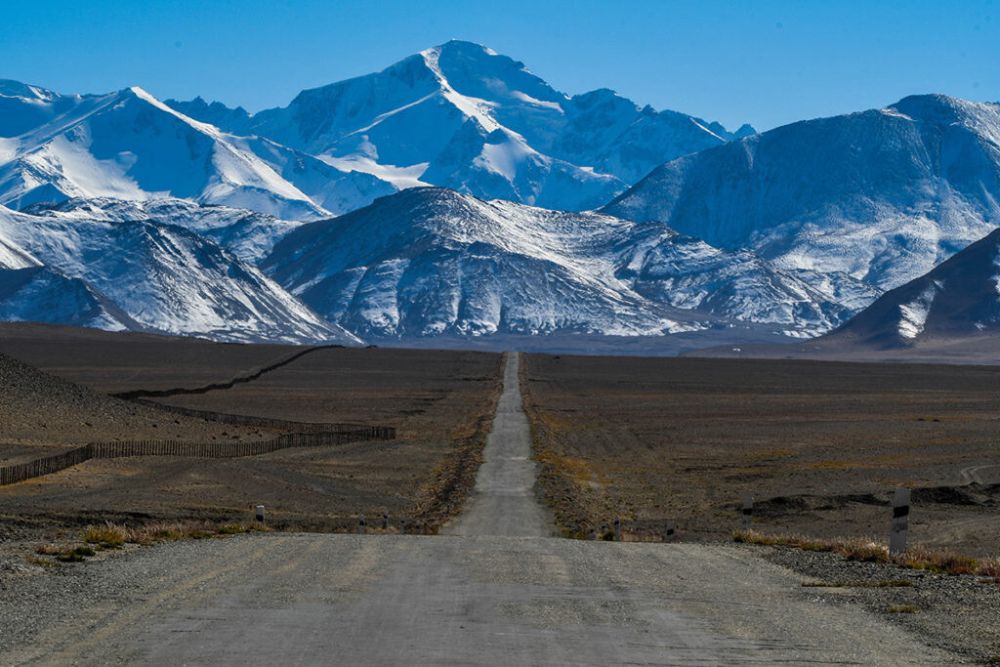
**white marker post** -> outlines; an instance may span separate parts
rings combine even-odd
[[[744,530],[750,530],[752,525],[753,511],[753,499],[752,495],[745,495],[742,500],[741,519],[741,528]]]
[[[256,521],[263,524],[265,521],[265,509],[264,505],[256,505],[255,510],[255,515]]]
[[[889,550],[891,556],[901,554],[906,551],[911,492],[909,488],[897,488],[893,498],[893,510],[891,526]]]

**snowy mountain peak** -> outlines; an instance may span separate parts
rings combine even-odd
[[[501,200],[486,201],[442,188],[415,188],[387,197],[338,219],[307,224],[287,235],[260,265],[291,292],[324,317],[365,338],[408,338],[441,335],[588,333],[615,335],[650,335],[702,329],[723,319],[823,332],[841,320],[844,311],[793,277],[775,270],[749,253],[731,254],[658,225],[643,225],[601,214],[552,211]]]
[[[169,102],[174,108],[230,132],[258,135],[317,157],[334,166],[384,179],[399,187],[438,185],[485,198],[501,198],[564,210],[583,210],[596,207],[666,160],[725,142],[734,137],[720,125],[675,112],[656,112],[605,90],[570,98],[528,70],[524,64],[478,43],[454,40],[409,56],[381,71],[300,92],[287,107],[266,110],[253,115],[202,101]]]
[[[26,84],[18,81],[6,79],[0,79],[0,96],[25,98],[46,101],[50,101],[57,97],[56,93],[37,86]]]

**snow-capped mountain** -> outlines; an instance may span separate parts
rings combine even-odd
[[[288,234],[261,264],[262,269],[322,316],[365,338],[413,338],[439,335],[542,334],[564,332],[618,335],[653,335],[701,329],[733,320],[774,324],[775,328],[822,332],[839,322],[844,313],[802,282],[745,253],[731,254],[679,235],[663,225],[640,225],[606,215],[552,211],[499,200],[485,201],[445,189],[417,188],[378,200],[370,206],[337,219],[307,224]]]
[[[1000,106],[931,95],[908,97],[887,108],[792,124],[674,160],[661,166],[605,208],[604,212],[640,221],[660,221],[723,249],[750,249],[786,271],[792,271],[837,302],[857,311],[881,292],[913,280],[993,229],[1000,221]]]
[[[370,175],[338,169],[315,158],[264,139],[234,136],[175,111],[138,87],[103,95],[67,96],[5,80],[0,83],[0,204],[19,209],[38,202],[58,202],[70,198],[114,198],[140,201],[164,197],[186,198],[201,203],[235,206],[290,219],[320,219],[369,203],[374,197],[395,191],[395,187]]]
[[[164,198],[139,201],[95,198],[91,199],[70,199],[56,204],[42,203],[29,206],[22,212],[37,216],[67,220],[122,222],[133,221],[146,221],[183,227],[213,241],[246,262],[254,265],[267,254],[282,237],[303,223],[286,220],[248,210],[215,205],[201,205],[184,199]]]
[[[373,174],[402,188],[432,184],[487,198],[499,198],[562,210],[582,210],[601,205],[661,162],[754,132],[746,125],[733,135],[720,125],[676,112],[642,108],[606,89],[571,97],[557,91],[518,62],[475,43],[452,41],[407,58],[382,71],[302,92],[287,106],[254,114],[198,99],[188,102],[168,101],[176,110],[234,133],[261,135],[345,169]]]
[[[218,340],[310,342],[321,341],[356,343],[358,339],[321,319],[257,270],[223,249],[187,229],[143,220],[118,221],[86,219],[81,216],[34,216],[0,207],[0,246],[5,268],[0,279],[0,318],[81,324],[109,329],[131,329],[203,336]]]
[[[1000,332],[1000,228],[955,255],[925,275],[888,292],[830,336],[831,339],[854,339],[866,343],[885,345],[914,344],[929,338],[956,338]]]

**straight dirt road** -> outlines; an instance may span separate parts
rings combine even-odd
[[[538,502],[535,492],[537,465],[532,458],[531,438],[528,420],[523,410],[519,379],[519,354],[508,354],[504,370],[503,391],[497,405],[495,418],[484,451],[484,460],[478,472],[472,497],[461,515],[442,530],[442,534],[464,536],[546,537],[553,535],[553,520],[551,514]]]
[[[15,625],[0,631],[1,646],[22,637],[1,659],[0,664],[295,665],[608,664],[709,665],[780,664],[940,665],[959,661],[921,644],[916,637],[858,608],[825,602],[801,586],[802,578],[743,549],[727,545],[603,543],[555,539],[546,512],[534,501],[527,423],[520,408],[516,356],[509,356],[504,391],[469,511],[449,527],[447,537],[275,534],[162,545],[75,569],[73,590],[84,588],[86,607],[39,604],[40,590],[17,589],[4,602],[34,613],[33,625],[14,613]]]

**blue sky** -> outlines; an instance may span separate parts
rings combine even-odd
[[[453,38],[479,42],[526,63],[530,69],[564,92],[575,93],[609,86],[640,103],[687,112],[734,127],[747,120],[762,130],[796,120],[886,105],[910,93],[940,92],[976,100],[1000,101],[1000,1],[902,2],[802,1],[715,2],[551,0],[433,1],[165,1],[7,0],[0,4],[0,78],[12,78],[66,92],[104,92],[137,83],[161,98],[202,96],[255,110],[286,104],[299,90],[378,70],[409,54]]]

